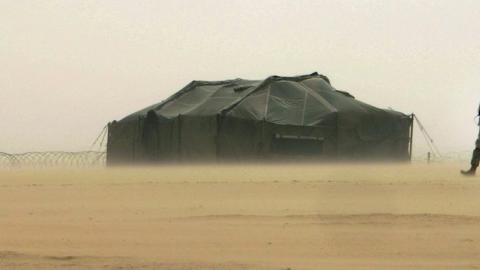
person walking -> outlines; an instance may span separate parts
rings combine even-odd
[[[475,175],[475,174],[480,162],[480,129],[479,132],[475,145],[475,149],[474,149],[471,161],[471,168],[468,170],[463,170],[460,172],[464,175],[471,176]],[[479,105],[478,113],[477,117],[480,117],[480,107]],[[480,127],[480,118],[478,124]]]

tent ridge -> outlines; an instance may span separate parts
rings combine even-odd
[[[302,82],[298,83],[307,91],[317,100],[330,110],[332,112],[336,112],[338,111],[331,103],[326,100],[320,95],[314,91],[309,87]]]
[[[239,100],[239,101],[232,104],[226,108],[221,111],[220,114],[226,114],[238,105],[244,100],[248,97],[262,89],[265,86],[273,81],[282,80],[296,81],[301,81],[310,78],[318,77],[324,80],[330,85],[330,82],[327,76],[319,74],[315,71],[314,73],[306,75],[294,76],[281,76],[273,75],[268,77],[264,80],[256,87],[253,89],[246,95]]]

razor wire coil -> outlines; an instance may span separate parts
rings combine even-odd
[[[12,154],[0,152],[0,168],[30,167],[38,168],[39,167],[103,167],[106,163],[106,152],[96,151],[69,152],[57,151],[49,151],[47,152],[31,152],[16,154]]]

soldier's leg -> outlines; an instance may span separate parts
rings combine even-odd
[[[475,174],[480,162],[480,140],[479,138],[476,142],[476,147],[474,151],[473,152],[471,162],[471,167],[469,170],[465,171],[462,170],[461,173],[465,175],[475,175]]]
[[[476,140],[476,147],[473,153],[471,162],[472,168],[476,168],[475,169],[479,166],[480,160],[480,138]]]
[[[480,148],[477,147],[473,152],[471,163],[472,169],[476,170],[479,165],[480,161]]]

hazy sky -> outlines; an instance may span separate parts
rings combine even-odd
[[[480,1],[358,1],[225,1],[38,1],[0,0],[0,152],[17,152],[51,150],[86,150],[106,123],[164,99],[194,79],[215,80],[234,78],[263,79],[270,75],[298,75],[317,71],[328,76],[336,88],[349,91],[359,99],[380,107],[391,107],[406,113],[416,112],[443,152],[471,150],[477,131],[474,120],[475,111],[480,101]],[[425,150],[423,138],[416,136],[416,151]]]

